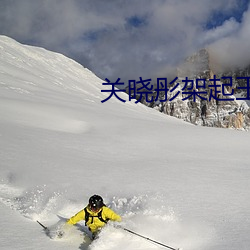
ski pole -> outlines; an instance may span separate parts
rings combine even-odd
[[[37,223],[43,227],[45,229],[43,230],[48,230],[48,228],[42,224],[42,223],[37,220]]]
[[[125,228],[121,228],[124,230],[130,233],[145,239],[152,242],[167,248],[173,250],[181,250],[178,248],[174,248],[166,245],[162,243],[156,241],[144,236],[130,230]]]

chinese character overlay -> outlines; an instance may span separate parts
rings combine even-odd
[[[178,81],[178,77],[176,77],[172,80],[168,82],[168,78],[157,78],[156,84],[153,84],[151,79],[144,79],[140,76],[138,80],[128,80],[127,90],[129,102],[134,99],[136,103],[144,101],[148,103],[157,102],[164,102],[168,101],[170,102],[178,98],[182,100],[182,101],[189,100],[196,102],[198,97],[202,101],[209,101],[216,100],[216,102],[221,101],[246,100],[250,100],[250,77],[238,77],[235,79],[242,79],[246,80],[246,86],[242,87],[238,87],[238,89],[242,89],[246,91],[246,97],[238,97],[236,98],[232,95],[234,94],[233,83],[233,78],[229,76],[218,78],[214,75],[211,79],[190,79],[186,78]],[[106,78],[106,82],[102,84],[105,86],[110,86],[110,89],[102,90],[100,91],[102,92],[110,93],[108,97],[100,102],[104,103],[114,96],[120,101],[127,102],[118,95],[119,92],[125,92],[125,89],[117,88],[119,86],[124,86],[124,82],[120,82],[120,78],[113,82]]]

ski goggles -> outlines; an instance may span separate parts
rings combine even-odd
[[[98,206],[95,206],[91,205],[93,206],[90,205],[89,207],[91,211],[96,212],[100,210],[102,208],[96,207]]]

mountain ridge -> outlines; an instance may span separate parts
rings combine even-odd
[[[249,106],[250,102],[247,98],[246,79],[236,79],[239,77],[250,77],[250,67],[234,69],[228,68],[221,71],[222,67],[216,68],[215,59],[212,59],[209,49],[202,49],[189,57],[177,67],[176,72],[177,79],[171,86],[168,81],[167,98],[166,95],[166,87],[162,87],[162,91],[152,91],[148,96],[153,98],[159,95],[159,100],[155,100],[148,102],[142,97],[141,102],[145,105],[154,108],[163,113],[178,118],[196,125],[212,127],[228,128],[244,130],[249,130],[250,126],[250,111]],[[211,81],[215,78],[219,80],[215,83],[221,86],[215,89]],[[199,85],[203,80],[204,86]],[[205,93],[195,95],[201,91]],[[159,85],[154,83],[155,87]],[[127,93],[130,93],[127,87]],[[141,87],[137,85],[137,89]],[[190,98],[186,97],[190,94]],[[245,100],[237,100],[239,99],[247,99]]]

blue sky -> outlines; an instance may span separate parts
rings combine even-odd
[[[224,8],[216,10],[211,13],[211,18],[209,18],[206,24],[206,28],[209,29],[215,28],[223,24],[225,20],[227,20],[233,17],[237,22],[241,23],[242,21],[243,15],[246,10],[247,12],[249,1],[250,0],[239,0],[235,8],[232,8],[232,10],[228,12],[224,12],[223,9]]]
[[[250,19],[249,0],[104,0],[46,0],[42,1],[24,0],[0,0],[0,34],[9,36],[20,42],[38,46],[62,53],[76,60],[91,70],[103,79],[107,78],[115,80],[119,77],[123,80],[131,79],[165,77],[185,58],[201,48],[209,47],[218,61],[224,64],[230,63],[237,65],[250,63],[250,56],[245,52],[250,50]]]

